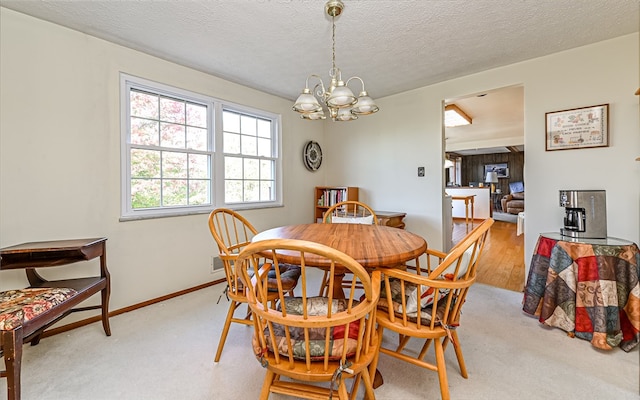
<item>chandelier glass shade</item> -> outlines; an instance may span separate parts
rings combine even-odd
[[[365,90],[364,82],[361,78],[356,76],[349,78],[346,82],[342,80],[340,69],[336,67],[335,58],[335,18],[341,14],[345,6],[341,0],[329,0],[325,6],[325,11],[332,19],[332,67],[329,72],[330,84],[326,88],[321,76],[313,74],[306,78],[305,87],[293,106],[293,110],[301,114],[301,118],[311,120],[326,119],[325,108],[322,104],[326,105],[326,110],[333,121],[347,121],[357,119],[359,115],[367,115],[377,112],[379,108]],[[353,80],[360,81],[362,89],[357,97],[347,85]],[[310,83],[314,81],[315,85],[310,88]]]

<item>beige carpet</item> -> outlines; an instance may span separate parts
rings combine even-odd
[[[213,359],[228,304],[224,298],[216,304],[223,287],[219,285],[110,319],[113,335],[106,338],[99,323],[45,339],[37,346],[25,348],[23,364],[23,400],[154,399],[256,399],[265,373],[250,351],[251,328],[233,324],[220,363],[214,364]],[[631,352],[597,350],[587,341],[567,337],[563,331],[544,327],[521,311],[521,294],[478,284],[470,291],[459,332],[470,377],[466,380],[460,376],[453,351],[446,352],[451,398],[464,400],[501,399],[640,399],[639,348]],[[406,364],[382,354],[379,367],[386,383],[376,390],[376,399],[436,399],[440,397],[436,373]],[[6,380],[0,378],[0,397],[6,393]],[[282,399],[286,397],[272,395],[270,399]],[[397,341],[390,334],[385,340]]]

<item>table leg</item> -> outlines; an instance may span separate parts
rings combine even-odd
[[[471,226],[473,229],[474,223],[474,197],[471,197],[471,201],[470,199],[471,205]]]
[[[4,331],[0,332],[1,337],[0,340],[4,350],[4,355],[7,383],[7,400],[19,400],[21,396],[21,367],[23,343],[23,336],[22,325],[12,330]]]
[[[465,199],[465,225],[467,233],[469,228],[468,224],[469,224],[468,218],[469,206],[468,208],[469,202],[469,201],[466,197]]]
[[[341,272],[336,272],[334,275],[333,297],[335,299],[345,299],[345,295],[342,287],[343,281],[345,274]]]
[[[101,273],[106,279],[106,284],[105,288],[101,292],[101,316],[103,328],[107,336],[111,336],[111,333],[109,319],[109,312],[110,286],[110,274],[107,268],[106,259],[106,243],[103,241],[102,254],[100,257]]]

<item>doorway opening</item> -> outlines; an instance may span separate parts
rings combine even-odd
[[[517,230],[518,214],[524,210],[524,86],[516,85],[444,100],[442,109],[460,109],[468,118],[468,123],[457,126],[443,126],[443,135],[445,154],[444,180],[446,193],[469,189],[478,195],[476,215],[492,217],[496,222],[491,229],[478,272],[478,281],[489,285],[520,292],[524,287],[524,236]],[[464,219],[460,219],[454,207],[452,215],[452,244],[459,242],[467,233]],[[522,201],[509,202],[515,189],[521,192]]]

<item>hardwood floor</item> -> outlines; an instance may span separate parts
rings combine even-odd
[[[477,271],[477,281],[493,286],[517,292],[523,292],[525,280],[524,249],[524,235],[516,236],[516,224],[502,221],[495,221],[491,228]],[[454,245],[463,239],[467,232],[464,219],[454,219],[453,228],[453,241]]]

